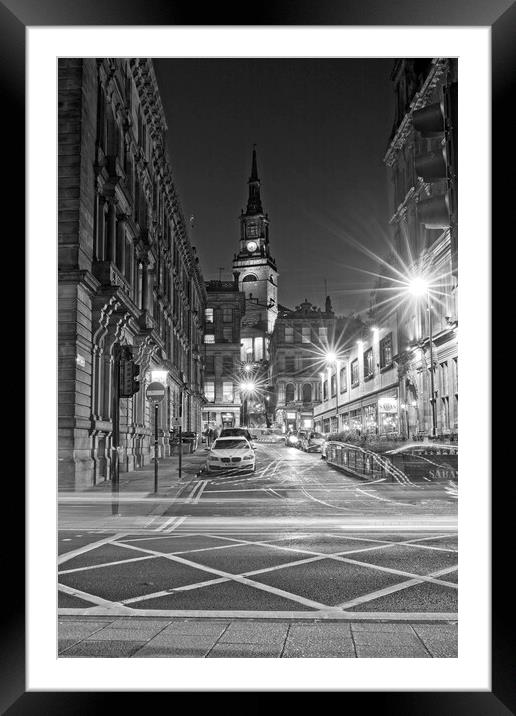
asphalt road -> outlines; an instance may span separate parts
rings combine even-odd
[[[294,448],[260,444],[257,449],[257,468],[255,474],[199,474],[173,499],[161,503],[155,514],[115,530],[109,514],[91,530],[91,506],[71,506],[60,512],[63,528],[59,534],[59,605],[61,614],[101,614],[137,616],[197,616],[304,617],[448,621],[457,618],[457,496],[446,485],[420,484],[408,486],[384,481],[371,483],[348,477],[327,465],[318,454],[306,454]],[[135,499],[130,508],[137,515],[139,502]],[[97,508],[107,510],[105,502]]]

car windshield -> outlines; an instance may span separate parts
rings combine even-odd
[[[311,433],[310,438],[323,439],[324,439],[324,437],[321,433],[313,432],[315,433]]]
[[[243,439],[229,439],[227,440],[217,440],[212,447],[212,449],[224,450],[231,449],[244,449],[250,447],[247,441]]]

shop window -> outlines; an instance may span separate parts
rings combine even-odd
[[[376,432],[377,426],[377,407],[374,403],[374,405],[369,405],[364,407],[364,424],[366,432],[371,433]]]

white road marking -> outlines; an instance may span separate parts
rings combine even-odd
[[[263,591],[281,596],[291,601],[294,601],[316,609],[325,608],[325,605],[315,601],[303,598],[303,597],[269,585],[265,585],[237,574],[233,574],[211,567],[194,562],[172,554],[160,554],[160,556],[183,565],[228,579],[257,589]],[[126,545],[129,549],[133,549],[150,553],[151,554],[156,554],[154,551],[132,546]]]
[[[388,502],[391,504],[407,507],[413,507],[411,508],[417,507],[417,505],[413,505],[409,503],[403,503],[399,502],[386,498],[378,496],[366,491],[359,488],[355,488],[356,492],[359,492],[373,498],[381,501]]]
[[[200,489],[197,492],[194,499],[193,498],[192,503],[196,504],[200,501],[202,494],[208,483],[208,481],[204,479],[201,483]]]
[[[83,546],[59,556],[57,562],[59,565],[77,556],[85,553],[100,546],[114,541],[125,536],[129,532],[120,532],[110,536]]]
[[[65,585],[58,584],[58,590],[69,595],[74,596],[99,606],[107,607],[111,609],[113,607],[124,608],[121,602],[114,602],[102,598]]]
[[[344,610],[355,606],[395,592],[403,590],[421,583],[426,580],[421,576],[407,581],[384,588],[342,603],[338,606]],[[447,574],[457,570],[457,566],[454,566],[438,570],[426,576],[426,579],[432,578]],[[450,583],[434,579],[434,582],[448,586]]]
[[[129,612],[133,615],[141,617],[193,618],[234,619],[296,620],[300,619],[309,620],[322,620],[351,622],[355,621],[376,622],[456,622],[458,618],[457,613],[448,612],[348,612],[325,609],[313,611],[283,611],[273,610],[269,611],[253,610],[177,610],[155,609],[130,609],[122,605],[109,610],[98,607],[85,609],[59,608],[59,615],[66,616],[82,616],[86,615],[105,616],[117,616],[117,609],[120,616],[125,615]]]

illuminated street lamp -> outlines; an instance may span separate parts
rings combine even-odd
[[[242,406],[242,421],[245,427],[247,424],[247,418],[248,420],[247,409],[248,398],[256,389],[256,383],[250,380],[248,381],[242,381],[239,385],[240,392],[244,395]]]
[[[420,298],[426,296],[426,309],[428,313],[429,345],[429,356],[430,364],[429,369],[430,373],[431,393],[432,427],[432,437],[435,438],[437,430],[436,411],[435,397],[434,374],[433,343],[432,316],[432,310],[430,298],[430,285],[427,279],[422,276],[418,276],[411,279],[407,285],[407,289],[410,294],[416,298]]]
[[[340,369],[340,361],[338,358],[336,353],[332,351],[328,351],[326,355],[326,360],[328,367],[328,377],[330,397],[331,397],[331,366],[334,365],[336,373],[336,409],[337,431],[339,428],[338,414],[339,404],[340,382],[339,367]]]

